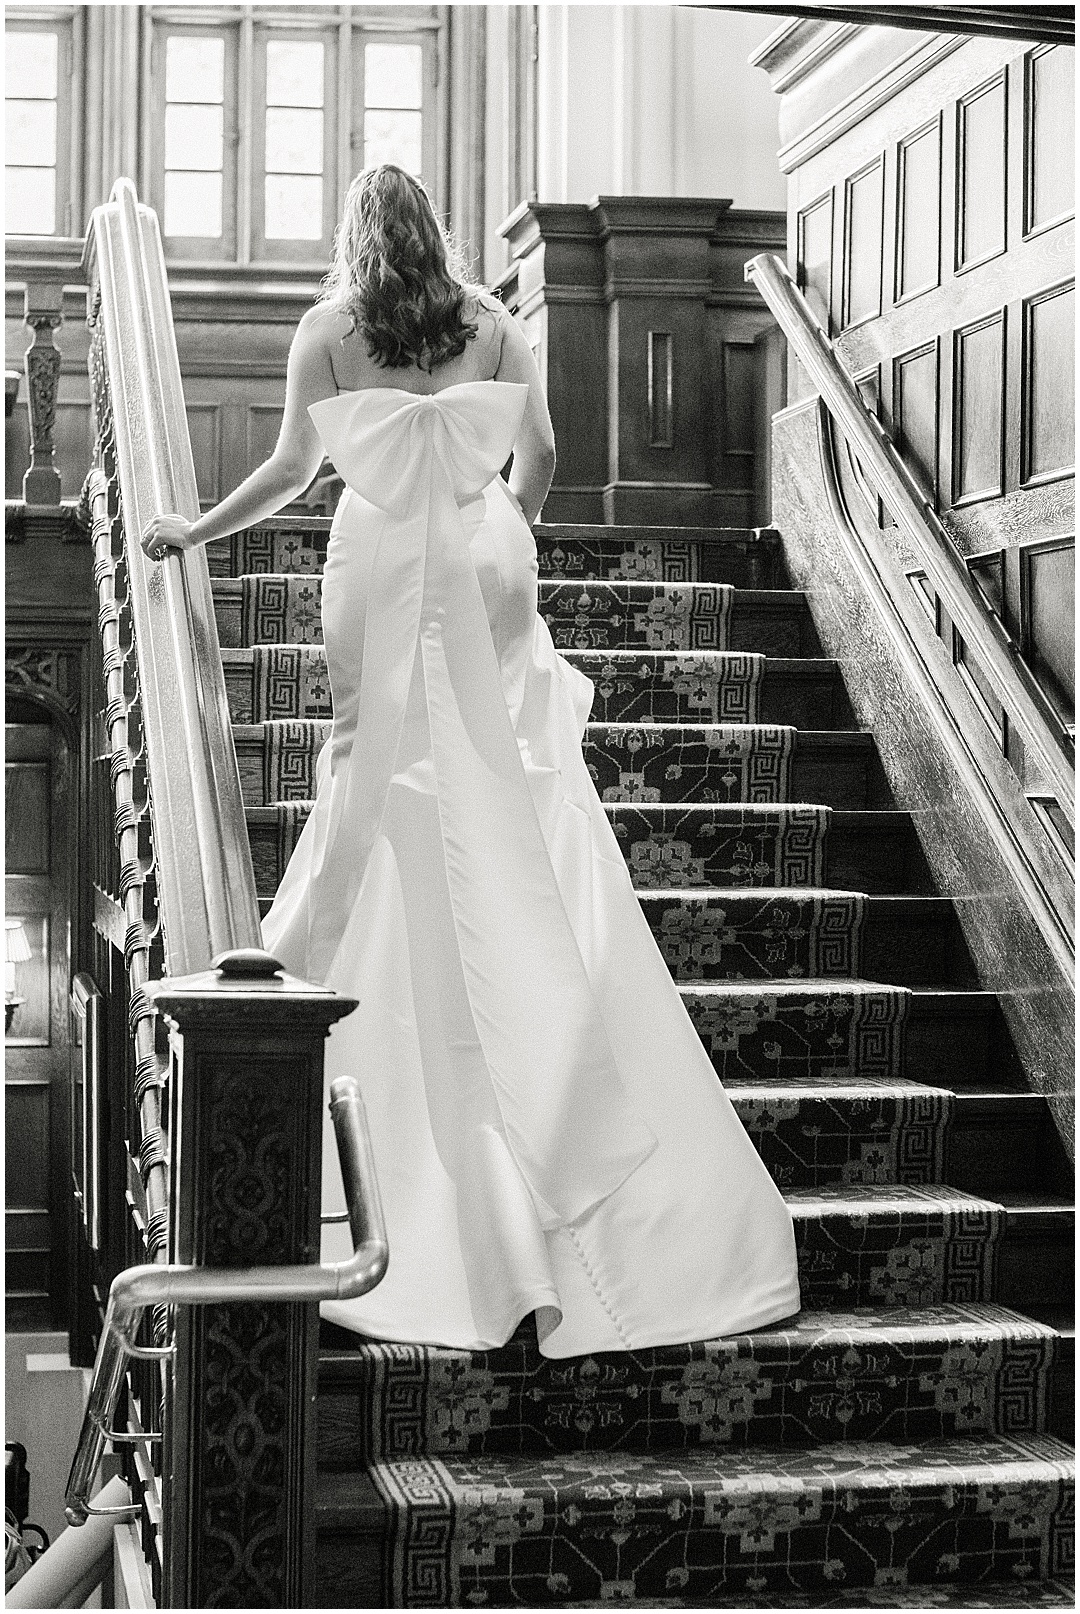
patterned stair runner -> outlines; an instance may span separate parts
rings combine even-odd
[[[565,1361],[541,1358],[530,1318],[501,1349],[475,1353],[366,1341],[325,1324],[320,1380],[317,1599],[321,1606],[1048,1607],[1072,1603],[1072,1451],[1066,1444],[1072,1336],[1022,1311],[1053,1298],[1050,1273],[1071,1268],[1070,1214],[1027,1160],[1032,1099],[1009,1086],[992,995],[976,991],[950,905],[935,897],[909,818],[891,809],[868,736],[845,730],[834,665],[819,658],[804,599],[785,590],[777,533],[656,528],[538,527],[542,609],[559,649],[592,680],[596,694],[584,752],[654,935],[716,1071],[794,1215],[805,1310],[789,1323],[746,1336]],[[331,695],[320,631],[321,576],[328,522],[283,517],[210,547],[210,563],[259,894],[268,903],[310,810],[316,757],[330,730]]]

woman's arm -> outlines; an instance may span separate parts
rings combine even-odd
[[[510,490],[518,501],[530,527],[539,514],[551,484],[556,462],[554,435],[546,400],[536,363],[523,331],[507,310],[501,313],[502,339],[500,359],[495,380],[527,383],[529,391],[514,451],[513,466],[509,482]]]
[[[314,308],[303,316],[292,343],[288,360],[285,405],[278,441],[270,458],[247,477],[234,491],[192,523],[177,515],[165,514],[150,520],[142,536],[142,549],[153,559],[162,558],[167,548],[190,548],[254,524],[276,513],[309,485],[323,460],[323,446],[307,411],[308,405],[336,395],[336,386],[325,341],[313,328],[328,317],[325,310]]]

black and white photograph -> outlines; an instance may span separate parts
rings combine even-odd
[[[1074,1607],[1075,11],[1070,4],[179,4],[5,4],[5,1605],[11,1609],[1041,1609]]]

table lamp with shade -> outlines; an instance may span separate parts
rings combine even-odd
[[[32,953],[23,923],[19,918],[6,918],[5,923],[6,942],[5,969],[5,1032],[10,1031],[13,1016],[16,1008],[26,1001],[16,994],[15,968],[17,964],[29,961]]]

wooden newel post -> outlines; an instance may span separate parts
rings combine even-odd
[[[222,955],[211,972],[154,983],[147,989],[170,1027],[170,1262],[229,1269],[319,1260],[324,1042],[331,1025],[354,1008],[356,1002],[283,974],[267,954],[252,951]],[[315,1404],[318,1312],[317,1305],[242,1303],[177,1309],[174,1321],[177,1351],[166,1394],[162,1480],[164,1575],[160,1607],[304,1607],[314,1553]]]

